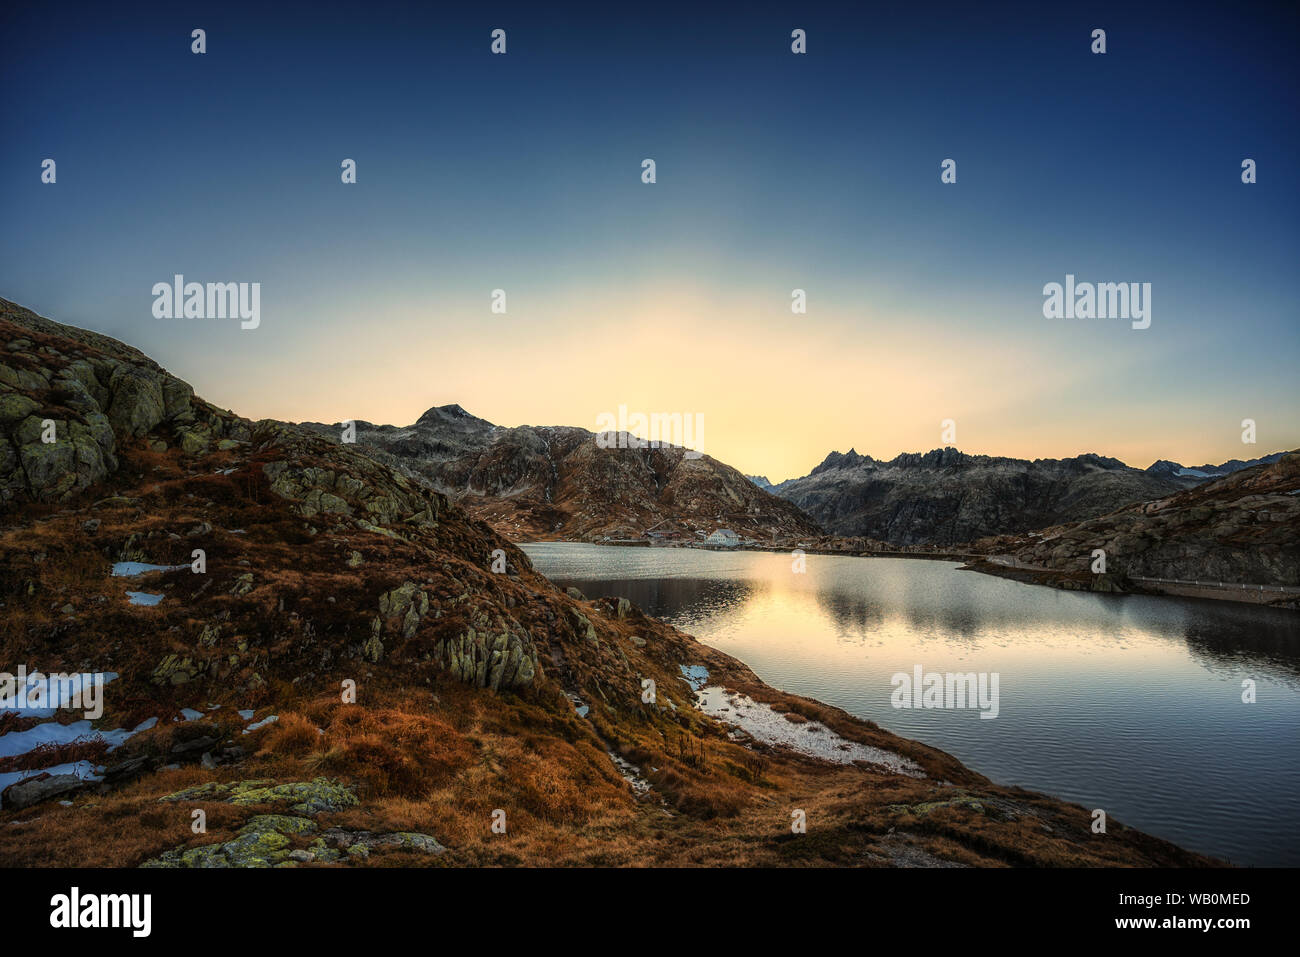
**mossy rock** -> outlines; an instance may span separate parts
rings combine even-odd
[[[296,816],[271,814],[253,816],[241,829],[241,833],[245,831],[273,831],[280,834],[291,835],[303,835],[310,834],[316,831],[318,825],[313,821],[307,818]]]
[[[214,800],[242,806],[264,804],[291,803],[291,809],[299,814],[314,814],[337,811],[358,805],[358,800],[350,787],[319,776],[312,781],[274,784],[266,780],[253,780],[229,784],[213,782],[179,791],[159,799],[163,801],[193,801]],[[273,818],[281,816],[268,815]]]
[[[900,804],[888,805],[887,809],[891,812],[897,814],[907,813],[917,817],[925,817],[937,809],[964,807],[975,811],[981,814],[985,814],[985,807],[980,801],[968,795],[960,795],[947,800],[924,802],[912,805]]]

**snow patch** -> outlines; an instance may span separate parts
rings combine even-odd
[[[248,734],[261,728],[278,721],[278,715],[270,715],[248,726],[243,732],[243,734]]]
[[[58,707],[19,707],[15,704],[0,706],[0,714],[13,713],[28,717],[39,718],[51,718],[57,713]],[[88,677],[93,685],[95,674],[73,673],[67,676],[68,698],[81,694],[84,680]],[[27,673],[26,689],[27,701],[34,700],[32,696],[33,691],[39,692],[37,687],[40,683],[34,677],[39,674],[48,679],[48,674],[29,669]],[[105,672],[101,675],[104,686],[120,676],[114,672]],[[22,687],[15,689],[15,698],[7,698],[3,700],[20,700],[24,697]],[[61,682],[59,687],[64,687]]]
[[[794,723],[765,703],[757,702],[746,695],[728,691],[718,685],[697,691],[697,707],[706,714],[735,727],[754,739],[772,746],[784,746],[802,754],[836,763],[847,764],[859,761],[883,767],[893,772],[915,777],[924,776],[920,767],[913,761],[882,749],[845,739],[822,724],[811,720]]]
[[[141,562],[128,561],[115,563],[112,567],[111,577],[135,577],[149,572],[178,570],[191,567],[187,565],[175,565],[171,566],[152,564]]]
[[[73,774],[85,781],[98,781],[102,779],[98,769],[90,761],[83,760],[75,762],[67,763],[38,770],[25,770],[0,773],[0,793],[11,785],[35,776],[45,773],[55,776]]]

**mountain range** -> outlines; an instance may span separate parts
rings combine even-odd
[[[1218,465],[1209,464],[1193,467],[1189,467],[1166,460],[1158,460],[1145,470],[1150,473],[1201,481],[1223,477],[1240,470],[1262,464],[1270,464],[1277,461],[1288,453],[1280,451],[1269,455],[1247,460],[1234,459]]]
[[[1211,470],[1186,470],[1174,463],[1160,462],[1142,471],[1115,459],[1088,453],[1071,458],[1030,460],[966,454],[950,447],[923,453],[906,453],[884,462],[853,451],[831,454],[808,475],[771,486],[772,493],[796,504],[827,531],[838,536],[861,536],[898,545],[954,545],[994,535],[1023,532],[1097,517],[1132,503],[1157,499],[1205,481]],[[1215,467],[1218,475],[1253,463],[1235,462]],[[1282,452],[1254,462],[1278,460]]]
[[[816,536],[821,530],[794,505],[759,488],[738,471],[713,458],[670,445],[640,448],[623,433],[610,433],[599,443],[595,432],[572,426],[500,427],[467,412],[457,404],[430,408],[410,426],[377,425],[362,421],[354,422],[356,445],[376,452],[385,462],[422,478],[470,513],[516,541],[557,539],[595,542],[615,540],[699,542],[720,529],[731,529],[741,538],[766,543]],[[343,434],[344,424],[303,423],[305,427],[336,438]]]

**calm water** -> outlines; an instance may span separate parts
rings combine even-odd
[[[806,574],[793,574],[789,555],[538,543],[523,547],[538,569],[561,585],[576,585],[590,597],[618,595],[743,661],[770,685],[831,703],[898,733],[943,749],[992,779],[1057,795],[1194,850],[1230,859],[1235,864],[1300,866],[1300,614],[1218,602],[1133,596],[1117,597],[1063,592],[958,570],[957,564],[919,560],[807,556]],[[894,709],[891,676],[920,664],[926,672],[998,672],[999,716],[981,720],[976,710]],[[1242,679],[1257,682],[1257,703],[1242,704]]]

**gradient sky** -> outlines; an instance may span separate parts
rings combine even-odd
[[[704,415],[704,452],[774,480],[804,474],[834,448],[885,457],[940,446],[940,420],[956,420],[958,448],[976,453],[1055,458],[1092,450],[1144,467],[1159,457],[1196,465],[1300,447],[1300,226],[1297,67],[1300,25],[1293,7],[1089,5],[1086,13],[981,4],[876,10],[863,5],[745,4],[722,16],[653,2],[590,11],[560,3],[452,12],[369,1],[360,5],[20,4],[0,14],[0,211],[0,294],[53,319],[104,332],[141,348],[211,401],[250,417],[411,423],[428,407],[454,402],[495,423],[595,426],[597,414],[618,408]],[[154,319],[151,287],[178,272],[189,280],[261,282],[261,328],[243,332],[235,322]],[[1082,280],[1152,283],[1152,327],[1138,332],[1122,321],[1044,319],[1042,287],[1070,273]],[[507,56],[487,52],[493,27],[508,30]],[[792,28],[808,30],[808,55],[789,53]],[[793,288],[808,290],[808,315],[790,314]],[[340,184],[342,158],[358,161],[358,184]],[[1107,29],[1108,53],[1089,53],[1092,28]],[[507,290],[508,315],[488,311],[493,288]],[[208,53],[190,54],[192,28],[207,29]],[[958,183],[940,184],[940,162],[957,159]],[[1257,420],[1258,445],[1241,443],[1241,419]],[[1244,157],[1258,161],[1258,184],[1240,183]],[[642,158],[657,160],[658,183],[640,183]],[[58,161],[58,183],[39,182],[44,157]]]

